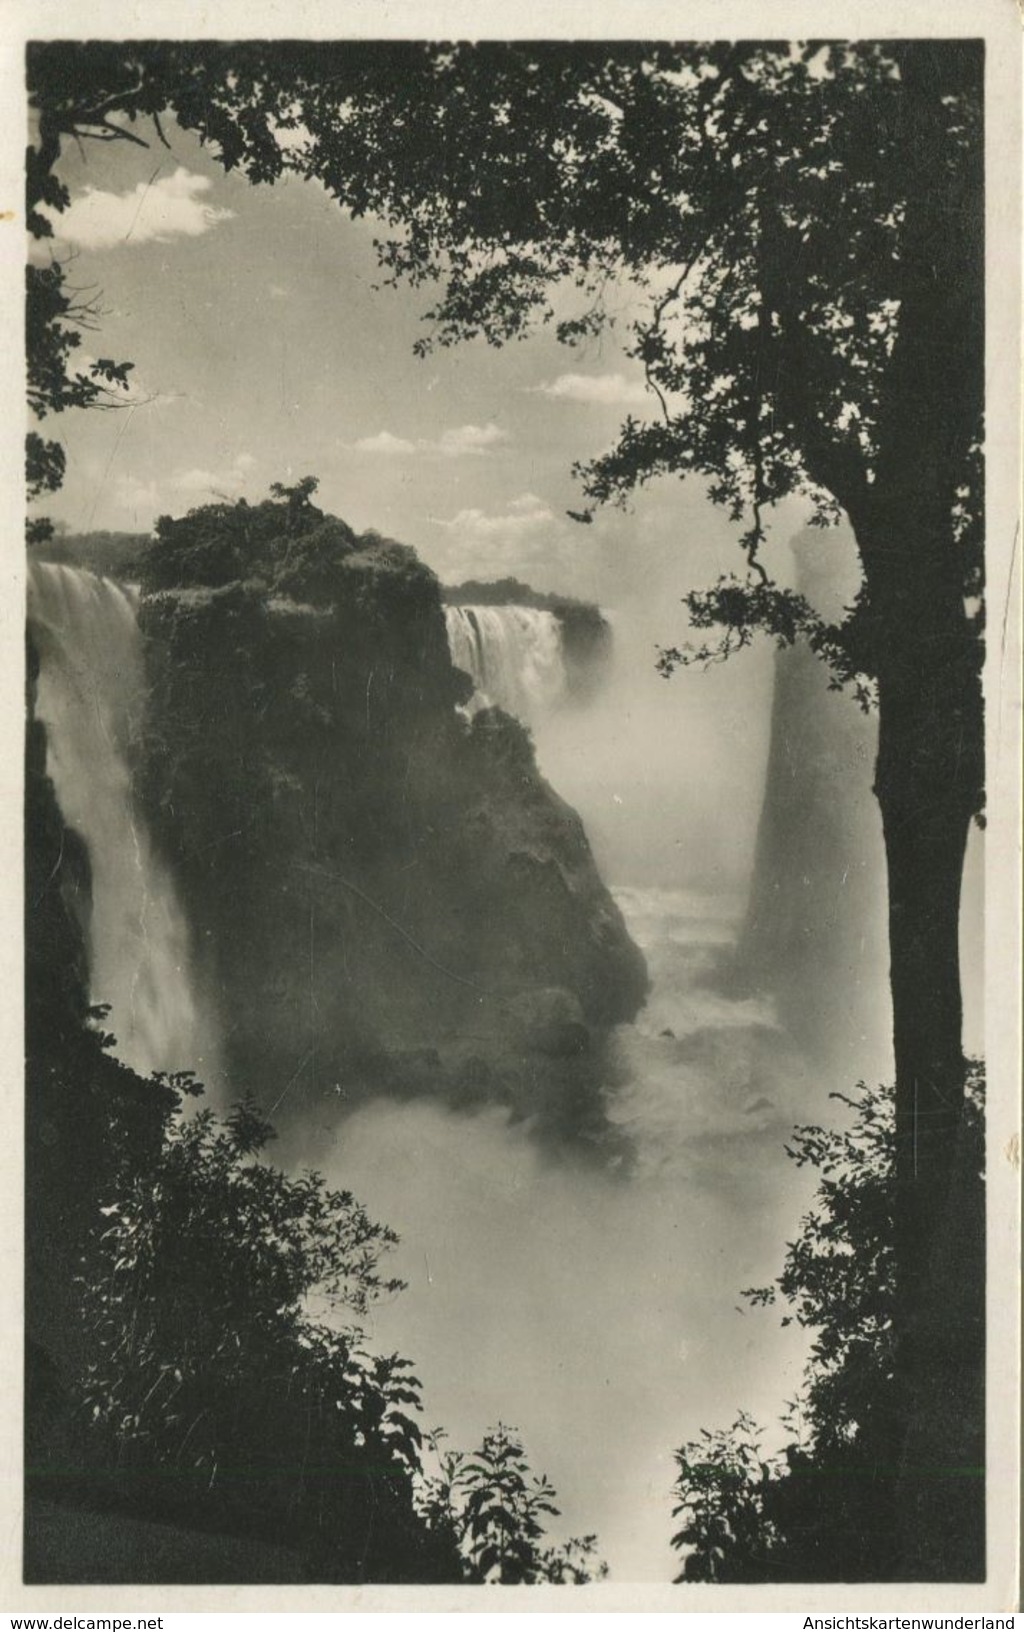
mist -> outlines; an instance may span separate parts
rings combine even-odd
[[[607,549],[569,576],[571,591],[598,591],[614,637],[602,688],[583,705],[552,692],[531,722],[538,762],[551,787],[581,814],[598,866],[647,962],[651,992],[637,1020],[614,1030],[601,1057],[603,1117],[621,1139],[596,1160],[540,1122],[497,1105],[456,1111],[435,1100],[374,1097],[346,1111],[337,1096],[295,1101],[284,1087],[273,1114],[283,1133],[276,1157],[291,1168],[314,1167],[400,1233],[394,1268],[408,1288],[372,1310],[367,1335],[374,1349],[410,1356],[423,1386],[425,1428],[444,1427],[452,1446],[471,1451],[499,1420],[520,1430],[533,1470],[551,1478],[560,1496],[559,1538],[594,1532],[617,1581],[670,1580],[679,1565],[670,1548],[674,1450],[705,1428],[726,1427],[743,1408],[765,1422],[770,1445],[782,1409],[798,1388],[807,1337],[742,1298],[743,1289],[772,1282],[814,1185],[783,1150],[794,1124],[840,1120],[831,1094],[888,1078],[890,1041],[884,948],[884,875],[880,828],[870,789],[875,724],[810,665],[799,705],[839,755],[824,784],[810,782],[810,801],[834,801],[841,821],[798,807],[796,856],[803,879],[835,880],[835,912],[801,922],[801,880],[780,875],[780,896],[745,988],[726,977],[737,945],[748,932],[756,869],[772,869],[763,814],[778,660],[765,642],[725,665],[683,668],[668,682],[654,668],[659,645],[680,639],[681,594],[732,565],[733,538],[712,515],[684,581],[674,538],[655,508],[642,570],[628,579]],[[968,1038],[978,1033],[978,865],[972,852],[964,919]],[[122,936],[93,925],[93,975],[110,984],[131,961]],[[186,926],[167,880],[168,957],[180,977]],[[856,587],[848,540],[831,545],[851,571],[829,581],[833,616]],[[95,870],[100,907],[131,928],[138,914]],[[44,675],[39,695],[59,765],[64,716]],[[785,540],[773,543],[773,573],[791,583],[797,570]],[[175,1046],[185,1048],[184,999],[164,1003]],[[231,1097],[218,1083],[213,1045],[203,1068],[215,1105]],[[81,765],[61,795],[67,809],[93,773]],[[87,834],[94,864],[104,855],[103,834]],[[139,856],[143,885],[165,880]],[[817,1019],[810,1039],[794,1020],[809,1013]]]
[[[354,1187],[374,1214],[387,1218],[403,1237],[395,1263],[408,1289],[371,1318],[373,1345],[413,1354],[424,1388],[426,1425],[445,1427],[451,1445],[472,1450],[498,1419],[520,1428],[534,1472],[546,1472],[560,1494],[562,1536],[594,1531],[617,1580],[670,1580],[672,1449],[741,1404],[771,1417],[796,1384],[804,1342],[779,1328],[776,1316],[741,1308],[738,1287],[767,1282],[778,1268],[776,1242],[794,1218],[794,1190],[781,1184],[779,1139],[731,1133],[697,1081],[678,1085],[700,1128],[690,1149],[684,1135],[673,1152],[654,1151],[656,1123],[652,1117],[648,1169],[626,1179],[551,1161],[522,1124],[512,1127],[498,1110],[462,1117],[432,1105],[379,1101],[364,1107],[333,1133],[326,1172]],[[728,1182],[720,1188],[709,1182],[709,1164]]]
[[[629,883],[712,889],[741,896],[748,882],[764,775],[771,699],[771,652],[765,648],[745,653],[741,661],[706,671],[687,668],[666,681],[655,669],[658,645],[666,643],[666,627],[677,621],[663,604],[629,602],[608,612],[613,634],[611,669],[606,686],[586,710],[550,713],[534,731],[540,768],[560,794],[582,814],[603,876],[612,884]]]
[[[468,1117],[432,1104],[375,1100],[332,1129],[310,1130],[310,1148],[332,1180],[350,1186],[403,1237],[395,1265],[409,1287],[373,1317],[372,1341],[413,1354],[424,1387],[426,1423],[445,1428],[453,1446],[471,1450],[499,1419],[520,1429],[534,1470],[552,1478],[561,1499],[560,1535],[595,1531],[616,1580],[669,1580],[679,1565],[670,1548],[674,1450],[705,1427],[726,1426],[743,1407],[772,1426],[798,1386],[807,1338],[741,1298],[742,1289],[772,1281],[813,1187],[782,1149],[795,1123],[838,1120],[829,1092],[854,1086],[839,1061],[807,1057],[785,1032],[770,996],[730,997],[717,978],[746,910],[765,781],[775,658],[765,643],[726,665],[683,669],[667,682],[655,670],[657,647],[678,635],[683,568],[673,541],[657,534],[635,577],[608,573],[602,605],[613,629],[613,656],[603,689],[585,708],[565,706],[541,713],[532,728],[541,771],[582,816],[599,865],[648,961],[653,987],[642,1015],[615,1035],[616,1084],[607,1095],[607,1115],[628,1137],[634,1156],[621,1170],[602,1170],[539,1144],[528,1121],[513,1122],[496,1107]],[[883,965],[873,972],[877,1022],[863,1039],[862,1074],[886,1070],[888,1014]],[[807,858],[819,867],[858,865],[881,879],[880,834],[866,829],[866,856]],[[700,563],[705,581],[731,562],[712,520]],[[877,942],[885,900],[880,892],[859,932]],[[830,697],[823,708],[853,710],[850,698]],[[785,574],[793,575],[784,543],[775,550]],[[870,775],[870,765],[854,764],[849,777]]]

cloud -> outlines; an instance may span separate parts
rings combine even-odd
[[[466,454],[483,455],[495,446],[509,441],[508,433],[492,422],[482,426],[467,424],[456,429],[445,430],[436,444],[423,443],[425,449],[436,447],[442,454],[455,457]]]
[[[504,513],[488,514],[477,508],[464,509],[448,520],[437,520],[436,524],[445,528],[465,542],[498,540],[513,542],[551,527],[558,519],[548,504],[534,494],[526,494],[510,501]]]
[[[243,452],[236,457],[230,466],[215,471],[197,467],[175,473],[170,479],[168,485],[175,493],[212,499],[222,494],[232,499],[240,494],[256,462],[251,454]]]
[[[125,243],[133,245],[154,241],[163,242],[177,236],[199,237],[235,213],[208,203],[200,196],[211,190],[211,180],[180,167],[172,175],[138,185],[128,192],[114,193],[87,186],[63,213],[43,209],[52,222],[56,239],[87,249],[101,250]]]
[[[119,475],[114,481],[114,496],[117,506],[130,513],[139,523],[143,520],[151,521],[162,507],[161,495],[156,483],[143,481],[131,475]]]
[[[552,399],[602,406],[628,406],[644,404],[649,398],[643,381],[628,379],[618,372],[604,375],[587,375],[575,373],[562,374],[555,379],[527,389]]]
[[[131,474],[121,474],[114,481],[114,497],[118,506],[130,513],[138,524],[153,521],[158,514],[169,513],[174,514],[191,505],[214,502],[219,498],[233,500],[240,497],[257,462],[249,452],[242,452],[228,465],[219,469],[193,467],[174,471],[161,481],[145,481]]]
[[[509,434],[491,421],[483,426],[471,424],[445,429],[437,439],[421,438],[414,442],[383,429],[374,435],[361,438],[354,442],[342,444],[350,451],[380,456],[439,455],[450,458],[469,456],[487,456],[494,448],[510,442]]]
[[[417,451],[416,444],[406,439],[395,436],[386,430],[382,430],[374,435],[362,438],[351,444],[345,444],[353,451],[388,457],[413,454]]]
[[[489,513],[479,508],[464,508],[450,518],[430,517],[440,534],[438,549],[431,551],[430,560],[446,581],[453,582],[468,578],[490,579],[513,575],[534,583],[538,587],[558,587],[565,579],[579,545],[576,529],[544,499],[533,493],[525,493],[509,500],[503,508]]]

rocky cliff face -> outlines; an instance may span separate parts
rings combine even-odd
[[[732,989],[761,991],[775,998],[781,1022],[818,1059],[840,1066],[851,1080],[866,1070],[890,1028],[889,1001],[884,975],[887,964],[884,849],[872,784],[877,742],[877,718],[862,711],[850,695],[829,690],[827,670],[806,646],[797,646],[777,653],[768,764],[748,912],[726,980]],[[824,590],[813,574],[821,552],[817,541],[795,540],[800,589],[816,604]]]
[[[139,611],[152,687],[140,790],[166,852],[174,857],[205,980],[219,1002],[231,1083],[310,1114],[333,1120],[339,1107],[375,1092],[439,1094],[458,1103],[497,1099],[555,1129],[601,1133],[602,1036],[638,1011],[646,990],[645,966],[595,868],[581,822],[539,776],[527,731],[496,709],[467,721],[456,712],[468,685],[449,658],[439,584],[410,549],[324,519],[283,548],[284,566],[250,579],[174,588],[166,555],[150,577]]]

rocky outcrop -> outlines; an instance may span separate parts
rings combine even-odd
[[[805,645],[780,650],[776,657],[769,754],[748,911],[725,976],[733,992],[759,992],[774,997],[780,1019],[792,1036],[818,1059],[839,1066],[854,1080],[889,1030],[888,993],[879,972],[886,968],[884,855],[879,815],[871,788],[877,741],[877,716],[863,712],[851,696],[831,690],[825,667]],[[826,588],[814,579],[821,541],[795,540],[799,589],[815,603]]]
[[[323,518],[281,549],[282,567],[249,580],[170,588],[166,557],[139,606],[152,690],[139,791],[166,853],[173,856],[200,960],[200,977],[217,995],[232,1085],[256,1090],[266,1102],[327,1115],[371,1093],[439,1093],[457,1103],[496,1099],[553,1127],[601,1128],[601,1040],[612,1025],[635,1016],[647,990],[644,963],[596,870],[580,819],[539,776],[527,730],[495,708],[462,718],[468,682],[450,661],[439,584],[411,549]]]

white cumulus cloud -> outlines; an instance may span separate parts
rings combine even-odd
[[[200,467],[178,468],[160,480],[144,480],[132,474],[121,474],[115,479],[114,494],[117,504],[130,513],[136,525],[151,524],[158,514],[179,514],[185,509],[199,504],[216,502],[220,499],[232,501],[240,497],[248,484],[257,462],[251,453],[242,452],[220,469],[209,469]]]
[[[221,495],[232,499],[240,494],[256,462],[251,454],[244,452],[238,455],[230,465],[219,470],[212,470],[196,467],[178,472],[171,477],[168,485],[176,493],[211,500]]]
[[[151,241],[166,241],[177,236],[200,236],[234,215],[232,211],[212,205],[201,196],[211,190],[211,180],[180,167],[170,176],[138,184],[129,192],[115,193],[87,186],[64,212],[47,211],[58,240],[87,249],[105,249],[121,244],[139,244]]]
[[[381,456],[438,455],[450,458],[487,455],[495,448],[510,441],[508,433],[492,422],[482,426],[471,424],[445,429],[437,439],[421,438],[414,441],[398,436],[384,429],[374,434],[343,445],[351,451]]]
[[[440,452],[448,456],[481,455],[498,445],[509,441],[508,434],[492,421],[483,426],[467,424],[457,428],[445,430],[436,444],[424,443],[424,449],[428,451],[435,447]]]
[[[551,399],[606,406],[629,406],[643,404],[647,399],[647,391],[642,381],[628,379],[619,372],[600,375],[590,375],[575,373],[565,373],[550,381],[528,389]]]
[[[465,542],[480,541],[520,541],[524,536],[533,535],[550,527],[556,520],[555,514],[543,500],[529,493],[511,501],[504,512],[489,514],[478,508],[461,509],[452,519],[436,522]]]
[[[349,445],[353,451],[382,456],[408,455],[416,452],[416,444],[408,440],[394,435],[383,429],[374,435],[362,438]]]
[[[448,583],[468,578],[490,579],[514,575],[541,587],[559,582],[573,545],[571,525],[542,498],[531,492],[510,499],[500,510],[488,511],[475,507],[462,509],[450,518],[431,517],[440,534],[438,551],[431,553],[431,560]]]

